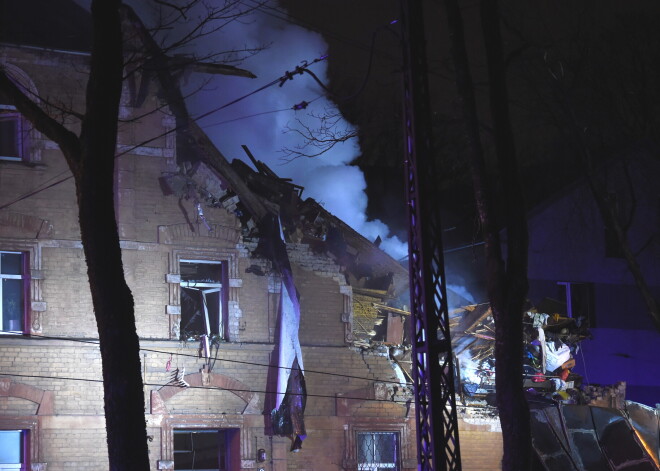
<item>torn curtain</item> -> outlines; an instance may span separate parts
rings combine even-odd
[[[304,421],[304,413],[306,402],[306,390],[302,354],[298,335],[300,320],[300,307],[298,294],[294,283],[293,276],[280,224],[278,218],[273,218],[264,225],[269,228],[262,241],[261,248],[272,262],[274,267],[281,277],[281,290],[279,308],[278,368],[277,377],[277,390],[275,408],[271,414],[273,429],[277,435],[290,437],[292,441],[291,451],[299,451],[306,436]]]

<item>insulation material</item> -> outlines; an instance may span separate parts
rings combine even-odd
[[[546,354],[545,367],[547,371],[552,372],[559,368],[563,364],[569,361],[571,357],[570,347],[564,344],[560,344],[557,349],[557,347],[551,343],[547,343]]]

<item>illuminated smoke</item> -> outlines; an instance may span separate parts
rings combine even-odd
[[[293,132],[284,132],[288,127],[297,127],[296,118],[313,128],[319,127],[318,121],[310,117],[311,112],[320,116],[333,106],[324,96],[323,89],[308,75],[297,75],[282,86],[272,86],[200,121],[200,125],[229,160],[236,158],[249,162],[240,145],[246,144],[257,159],[263,161],[280,176],[305,187],[303,196],[311,197],[324,205],[326,209],[372,241],[379,235],[383,240],[381,247],[396,259],[407,256],[407,245],[395,237],[388,237],[390,231],[382,221],[368,221],[366,215],[367,202],[365,177],[358,167],[348,165],[361,153],[356,138],[339,144],[323,155],[313,158],[302,157],[287,163],[283,160],[282,148],[296,148],[302,144],[300,136]],[[258,12],[242,22],[235,21],[197,46],[202,52],[235,49],[270,44],[266,49],[243,61],[239,66],[258,75],[257,79],[222,76],[213,78],[204,90],[188,99],[192,115],[199,115],[249,93],[292,70],[304,61],[310,61],[325,54],[327,46],[320,35]],[[327,85],[326,61],[309,67]],[[306,110],[295,111],[290,108],[303,101],[312,102]],[[338,129],[354,130],[352,126],[342,120]],[[191,91],[195,84],[192,79],[188,86]],[[287,110],[252,116],[259,114],[283,109]]]

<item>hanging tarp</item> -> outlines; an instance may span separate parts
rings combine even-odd
[[[272,261],[274,270],[281,276],[281,290],[279,308],[279,323],[277,388],[275,406],[271,414],[274,433],[281,436],[289,436],[292,441],[291,451],[299,451],[306,434],[304,423],[304,411],[306,403],[306,389],[305,385],[303,359],[298,334],[300,322],[300,310],[299,297],[296,289],[279,219],[270,216],[265,218],[261,228],[262,235],[258,252]]]

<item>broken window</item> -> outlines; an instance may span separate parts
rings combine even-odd
[[[226,313],[226,264],[219,261],[182,260],[180,264],[181,312],[181,340],[197,338],[203,335],[210,337],[216,336],[225,339]]]
[[[22,116],[17,112],[13,106],[5,105],[0,105],[0,160],[12,160],[19,161],[24,159],[23,145],[24,129]]]
[[[25,301],[26,297],[25,280],[25,254],[18,252],[0,251],[0,324],[2,328],[2,332],[23,332],[25,324]]]
[[[372,471],[399,470],[400,453],[399,450],[399,436],[397,432],[357,432],[357,454],[358,470],[363,471]]]
[[[238,469],[235,465],[239,455],[238,429],[178,429],[173,431],[173,445],[174,469],[187,471],[196,470],[219,471],[233,469]]]
[[[25,469],[27,453],[26,452],[27,436],[28,430],[0,430],[0,470],[18,470]]]

